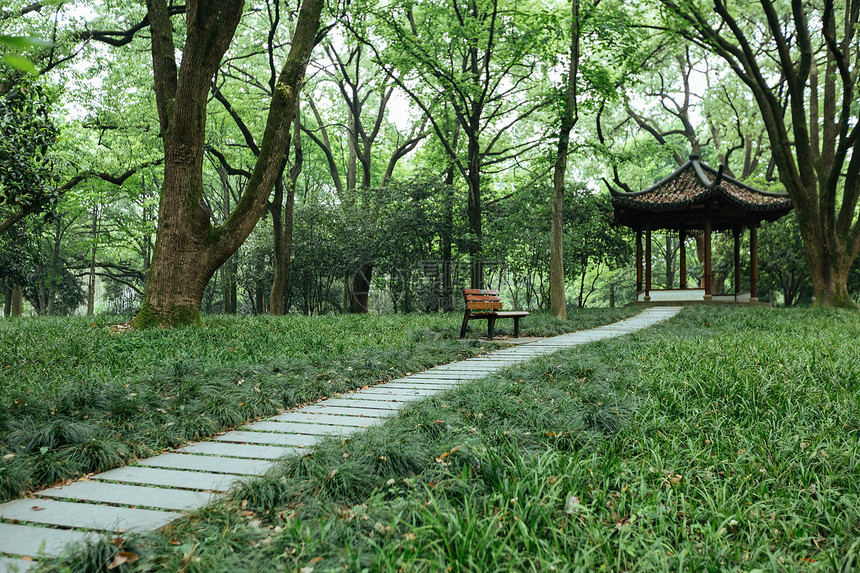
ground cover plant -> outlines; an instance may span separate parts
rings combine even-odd
[[[500,571],[679,571],[851,571],[860,568],[860,356],[856,353],[860,319],[857,313],[819,310],[725,309],[691,308],[669,323],[632,335],[564,351],[415,404],[382,426],[372,428],[347,441],[328,440],[307,456],[290,458],[265,477],[247,481],[226,501],[203,509],[152,535],[104,542],[52,565],[87,571],[110,562],[121,549],[139,558],[126,569],[202,571],[329,571],[333,570]]]
[[[493,346],[474,339],[458,342],[459,314],[422,316],[212,317],[203,327],[123,332],[107,319],[71,318],[46,318],[0,321],[0,501],[23,494],[26,489],[43,486],[91,472],[102,471],[188,441],[203,438],[261,416],[337,393],[484,352]],[[606,309],[580,313],[565,322],[540,313],[522,322],[524,334],[553,334],[610,322],[631,311]]]

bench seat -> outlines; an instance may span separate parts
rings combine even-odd
[[[499,318],[512,318],[514,322],[514,330],[513,337],[519,337],[519,319],[530,314],[526,311],[502,311],[502,304],[499,291],[480,289],[464,289],[463,293],[466,305],[461,331],[460,338],[465,337],[469,321],[486,319],[488,323],[488,339],[493,340],[495,321]]]

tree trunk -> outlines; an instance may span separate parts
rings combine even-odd
[[[4,294],[4,317],[8,318],[11,314],[12,296],[12,288],[10,287],[5,289]]]
[[[801,223],[801,230],[806,248],[810,277],[812,281],[815,299],[814,306],[853,308],[857,306],[851,295],[848,288],[848,276],[852,263],[857,255],[856,251],[846,253],[844,242],[833,240],[829,249],[827,244],[814,237],[808,237]],[[831,253],[830,249],[836,251]]]
[[[293,141],[295,152],[295,158],[289,172],[289,177],[286,188],[286,204],[281,211],[282,192],[276,194],[274,200],[278,213],[277,224],[273,213],[274,239],[275,243],[274,274],[272,289],[270,295],[270,314],[275,315],[285,315],[288,309],[284,303],[289,272],[292,247],[294,207],[295,201],[295,190],[303,165],[303,152],[301,142],[301,126],[298,110],[294,122],[294,132]]]
[[[87,287],[88,285],[87,296],[87,316],[92,316],[94,312],[94,306],[96,282],[96,258],[98,245],[100,213],[100,206],[96,205],[93,217],[92,227],[93,245],[90,260],[90,266]]]
[[[570,59],[565,98],[560,127],[556,161],[554,168],[553,188],[551,206],[550,271],[550,307],[552,315],[563,320],[567,319],[565,293],[563,250],[563,215],[565,180],[569,148],[570,133],[578,118],[576,85],[578,70],[579,48],[579,0],[572,0],[571,41]]]
[[[672,236],[666,233],[665,238],[665,267],[666,289],[673,289],[675,270],[674,266],[675,260],[675,254],[677,246],[673,246]]]
[[[23,290],[21,285],[13,285],[10,298],[9,307],[10,311],[9,314],[13,317],[21,317],[23,312]]]
[[[452,274],[453,260],[453,230],[454,220],[453,216],[454,194],[453,182],[454,178],[454,170],[452,165],[446,172],[445,185],[445,195],[443,199],[442,228],[440,235],[440,251],[442,262],[442,288],[440,310],[444,312],[453,312],[453,279]]]
[[[139,327],[197,323],[204,290],[212,275],[239,247],[251,232],[265,209],[291,138],[291,127],[306,66],[316,39],[323,0],[305,0],[302,4],[289,54],[280,72],[272,98],[259,155],[246,188],[234,211],[220,227],[214,227],[203,201],[203,166],[206,108],[211,82],[236,30],[243,8],[242,0],[201,0],[189,2],[186,15],[187,29],[181,68],[177,70],[173,32],[165,0],[146,0],[151,23],[153,68],[156,99],[164,148],[164,180],[159,207],[159,222],[150,278],[142,307],[133,323]]]
[[[471,267],[470,280],[470,287],[480,289],[484,286],[482,251],[482,219],[480,161],[480,150],[477,132],[469,132],[468,137],[468,162],[469,168],[467,181],[468,187],[467,211],[469,230],[469,251]]]

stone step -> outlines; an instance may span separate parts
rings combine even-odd
[[[0,523],[0,552],[10,555],[37,557],[37,556],[54,557],[59,556],[70,544],[87,542],[98,538],[98,533],[64,529],[50,528],[33,525],[24,525],[4,523]]]
[[[219,441],[249,444],[290,446],[305,447],[313,445],[320,440],[318,437],[302,435],[298,435],[257,431],[248,431],[236,430],[213,438],[214,441]]]
[[[314,436],[335,435],[347,435],[361,430],[364,428],[353,426],[339,426],[324,424],[319,424],[273,421],[260,421],[245,427],[250,430],[294,434],[302,434]]]
[[[332,398],[319,402],[318,405],[325,406],[342,406],[353,408],[357,410],[363,409],[382,410],[388,410],[395,411],[399,409],[403,403],[401,402],[374,400],[365,400],[349,398]]]
[[[221,492],[227,491],[232,484],[238,481],[239,477],[227,474],[221,474],[193,471],[186,471],[136,466],[127,466],[92,476],[92,480],[111,481],[143,485],[156,485],[184,489]]]
[[[302,451],[297,447],[284,447],[209,441],[211,442],[200,442],[177,449],[178,452],[215,455],[226,457],[233,457],[255,459],[266,459],[273,460]]]
[[[138,466],[191,470],[215,473],[221,473],[239,475],[262,475],[272,466],[272,461],[237,458],[229,458],[211,455],[199,455],[184,453],[168,453],[138,461]]]
[[[296,411],[272,417],[267,419],[282,422],[293,422],[313,424],[326,424],[342,426],[352,426],[365,428],[376,423],[380,423],[382,419],[369,417],[342,415],[330,415],[300,411]]]
[[[158,528],[178,518],[181,514],[177,512],[130,508],[79,502],[80,503],[43,499],[26,498],[0,504],[0,517],[4,520],[13,520],[83,529],[94,529],[104,531],[145,531]]]
[[[215,499],[216,494],[185,490],[111,483],[90,480],[77,482],[64,486],[46,489],[35,493],[36,496],[64,499],[81,500],[113,504],[164,509],[180,511],[204,505]]]
[[[326,405],[322,405],[318,404],[303,407],[300,411],[301,412],[339,415],[356,416],[370,418],[375,418],[382,421],[386,418],[397,414],[397,410],[387,409],[359,408],[354,408],[346,406]]]

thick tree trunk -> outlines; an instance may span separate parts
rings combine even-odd
[[[11,292],[9,307],[10,311],[9,314],[13,317],[21,317],[23,313],[23,290],[21,285],[13,285]]]
[[[857,306],[848,289],[848,275],[852,264],[858,253],[849,251],[843,245],[843,241],[833,240],[830,248],[826,245],[818,244],[815,237],[808,237],[801,224],[801,230],[806,248],[810,277],[812,281],[815,299],[814,304],[818,306],[853,308]]]
[[[563,251],[563,214],[565,179],[568,157],[570,132],[578,119],[576,82],[578,73],[579,43],[579,7],[578,0],[572,0],[571,41],[570,62],[566,92],[560,127],[556,161],[554,168],[553,188],[551,204],[550,271],[550,307],[552,315],[563,320],[567,318],[565,294]]]
[[[152,50],[156,98],[165,153],[165,174],[159,207],[159,223],[150,277],[143,305],[133,323],[138,327],[195,323],[199,321],[199,310],[206,284],[214,273],[241,245],[253,229],[263,212],[289,145],[291,127],[306,66],[316,39],[323,0],[305,0],[302,4],[290,52],[278,78],[277,87],[273,94],[259,155],[246,189],[230,217],[219,227],[213,227],[202,197],[202,171],[207,101],[212,78],[235,33],[243,8],[242,0],[199,0],[189,2],[187,10],[187,38],[182,53],[182,64],[177,73],[172,27],[164,0],[147,0],[152,32]]]

